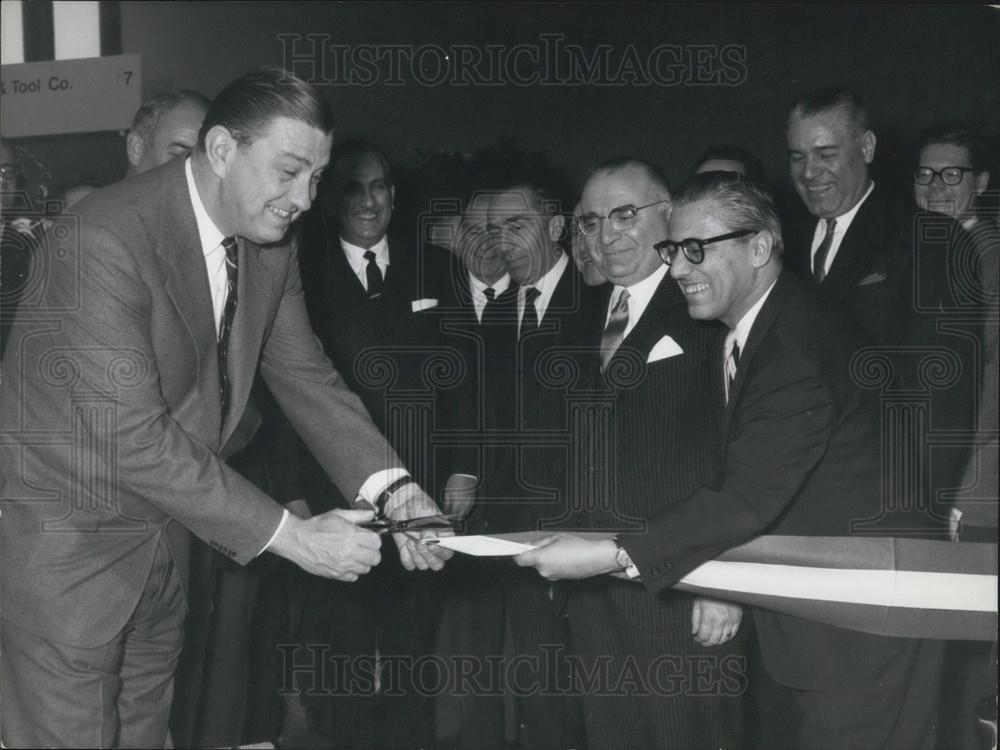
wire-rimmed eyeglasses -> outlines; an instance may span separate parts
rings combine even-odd
[[[649,207],[670,202],[670,199],[664,199],[641,206],[625,205],[612,209],[607,216],[602,216],[592,213],[582,215],[576,218],[577,227],[582,234],[589,236],[594,236],[599,232],[603,221],[607,219],[616,231],[622,232],[634,227],[638,212]]]

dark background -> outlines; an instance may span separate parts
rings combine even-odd
[[[583,85],[572,82],[519,85],[500,74],[499,85],[426,85],[405,66],[401,85],[385,85],[389,64],[371,85],[330,85],[333,73],[320,70],[313,79],[331,99],[340,122],[337,138],[362,135],[382,146],[396,165],[412,164],[422,152],[468,152],[508,135],[524,148],[545,151],[579,183],[590,166],[610,156],[629,152],[661,163],[674,182],[684,178],[705,146],[721,142],[743,145],[761,156],[773,183],[785,182],[784,116],[790,101],[799,93],[836,83],[854,88],[869,102],[878,141],[875,178],[907,183],[913,141],[922,127],[939,118],[968,118],[995,131],[1000,120],[996,82],[1000,61],[1000,9],[983,6],[735,6],[624,4],[196,2],[122,2],[122,52],[143,55],[143,97],[178,87],[196,88],[211,96],[248,68],[260,64],[289,65],[281,35],[327,34],[316,45],[476,46],[525,44],[542,49],[541,34],[563,34],[563,45],[579,45],[587,57],[606,44],[612,77],[631,45],[642,62],[658,44],[681,45],[688,55],[699,45],[745,48],[745,62],[726,71],[737,85],[697,84],[691,77],[712,78],[691,68],[676,85],[641,84]],[[21,139],[61,182],[109,183],[125,173],[123,134]],[[311,65],[300,61],[294,69],[308,77]],[[309,53],[310,42],[303,37],[295,51]],[[524,64],[527,73],[545,68]],[[305,55],[320,66],[321,55]]]

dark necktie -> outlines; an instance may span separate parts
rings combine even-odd
[[[227,237],[221,242],[226,254],[225,266],[227,275],[226,290],[226,296],[218,341],[219,382],[220,386],[221,413],[224,421],[228,409],[230,393],[230,385],[228,369],[228,342],[235,315],[237,300],[238,278],[238,253],[236,237]]]
[[[600,355],[602,372],[606,369],[607,365],[619,347],[624,337],[624,333],[629,321],[628,304],[630,296],[627,289],[623,289],[620,294],[615,305],[612,309],[606,326],[602,334]]]
[[[725,363],[726,389],[725,393],[726,403],[728,403],[730,394],[735,380],[740,356],[740,349],[734,333],[731,344],[728,348],[728,352]]]
[[[537,311],[534,304],[535,300],[540,296],[540,291],[534,287],[527,287],[525,291],[525,305],[521,325],[521,337],[537,329],[539,325],[539,321]]]
[[[827,224],[825,236],[816,251],[813,264],[813,274],[817,283],[821,283],[826,275],[826,261],[830,251],[836,226],[836,219],[826,219]]]
[[[486,298],[486,302],[482,310],[480,317],[480,322],[482,323],[492,316],[495,311],[497,306],[496,291],[493,287],[489,287],[484,290],[484,294]]]
[[[363,257],[367,260],[366,270],[367,292],[367,297],[369,300],[378,298],[382,295],[383,287],[383,278],[381,270],[376,261],[376,256],[373,251],[369,250],[364,253]]]

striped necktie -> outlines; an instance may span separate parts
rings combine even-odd
[[[624,333],[629,321],[628,303],[630,295],[627,289],[622,289],[617,301],[612,309],[606,326],[602,334],[600,356],[602,373],[606,368],[609,362],[619,347],[624,337]]]
[[[813,268],[813,274],[817,283],[821,283],[824,279],[827,273],[825,268],[827,259],[831,248],[836,225],[836,219],[826,219],[826,232],[823,239],[817,249],[814,257]]]
[[[725,377],[726,384],[725,395],[726,403],[728,404],[734,381],[735,381],[740,355],[740,348],[734,332],[730,334],[731,338],[727,337],[727,354],[725,364]]]
[[[228,343],[236,311],[238,282],[238,254],[237,241],[235,237],[227,237],[221,242],[226,254],[225,266],[227,275],[226,296],[218,341],[218,353],[220,396],[222,407],[222,415],[223,421],[228,411],[230,392],[230,385],[228,369]]]

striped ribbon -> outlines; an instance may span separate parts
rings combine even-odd
[[[890,538],[763,536],[728,551],[697,568],[676,584],[678,589],[761,608],[843,628],[880,635],[919,638],[994,641],[997,637],[998,611],[997,544],[961,543]],[[543,532],[497,535],[503,539],[530,545],[551,534]],[[596,532],[579,535],[594,538],[611,538],[611,534]]]

